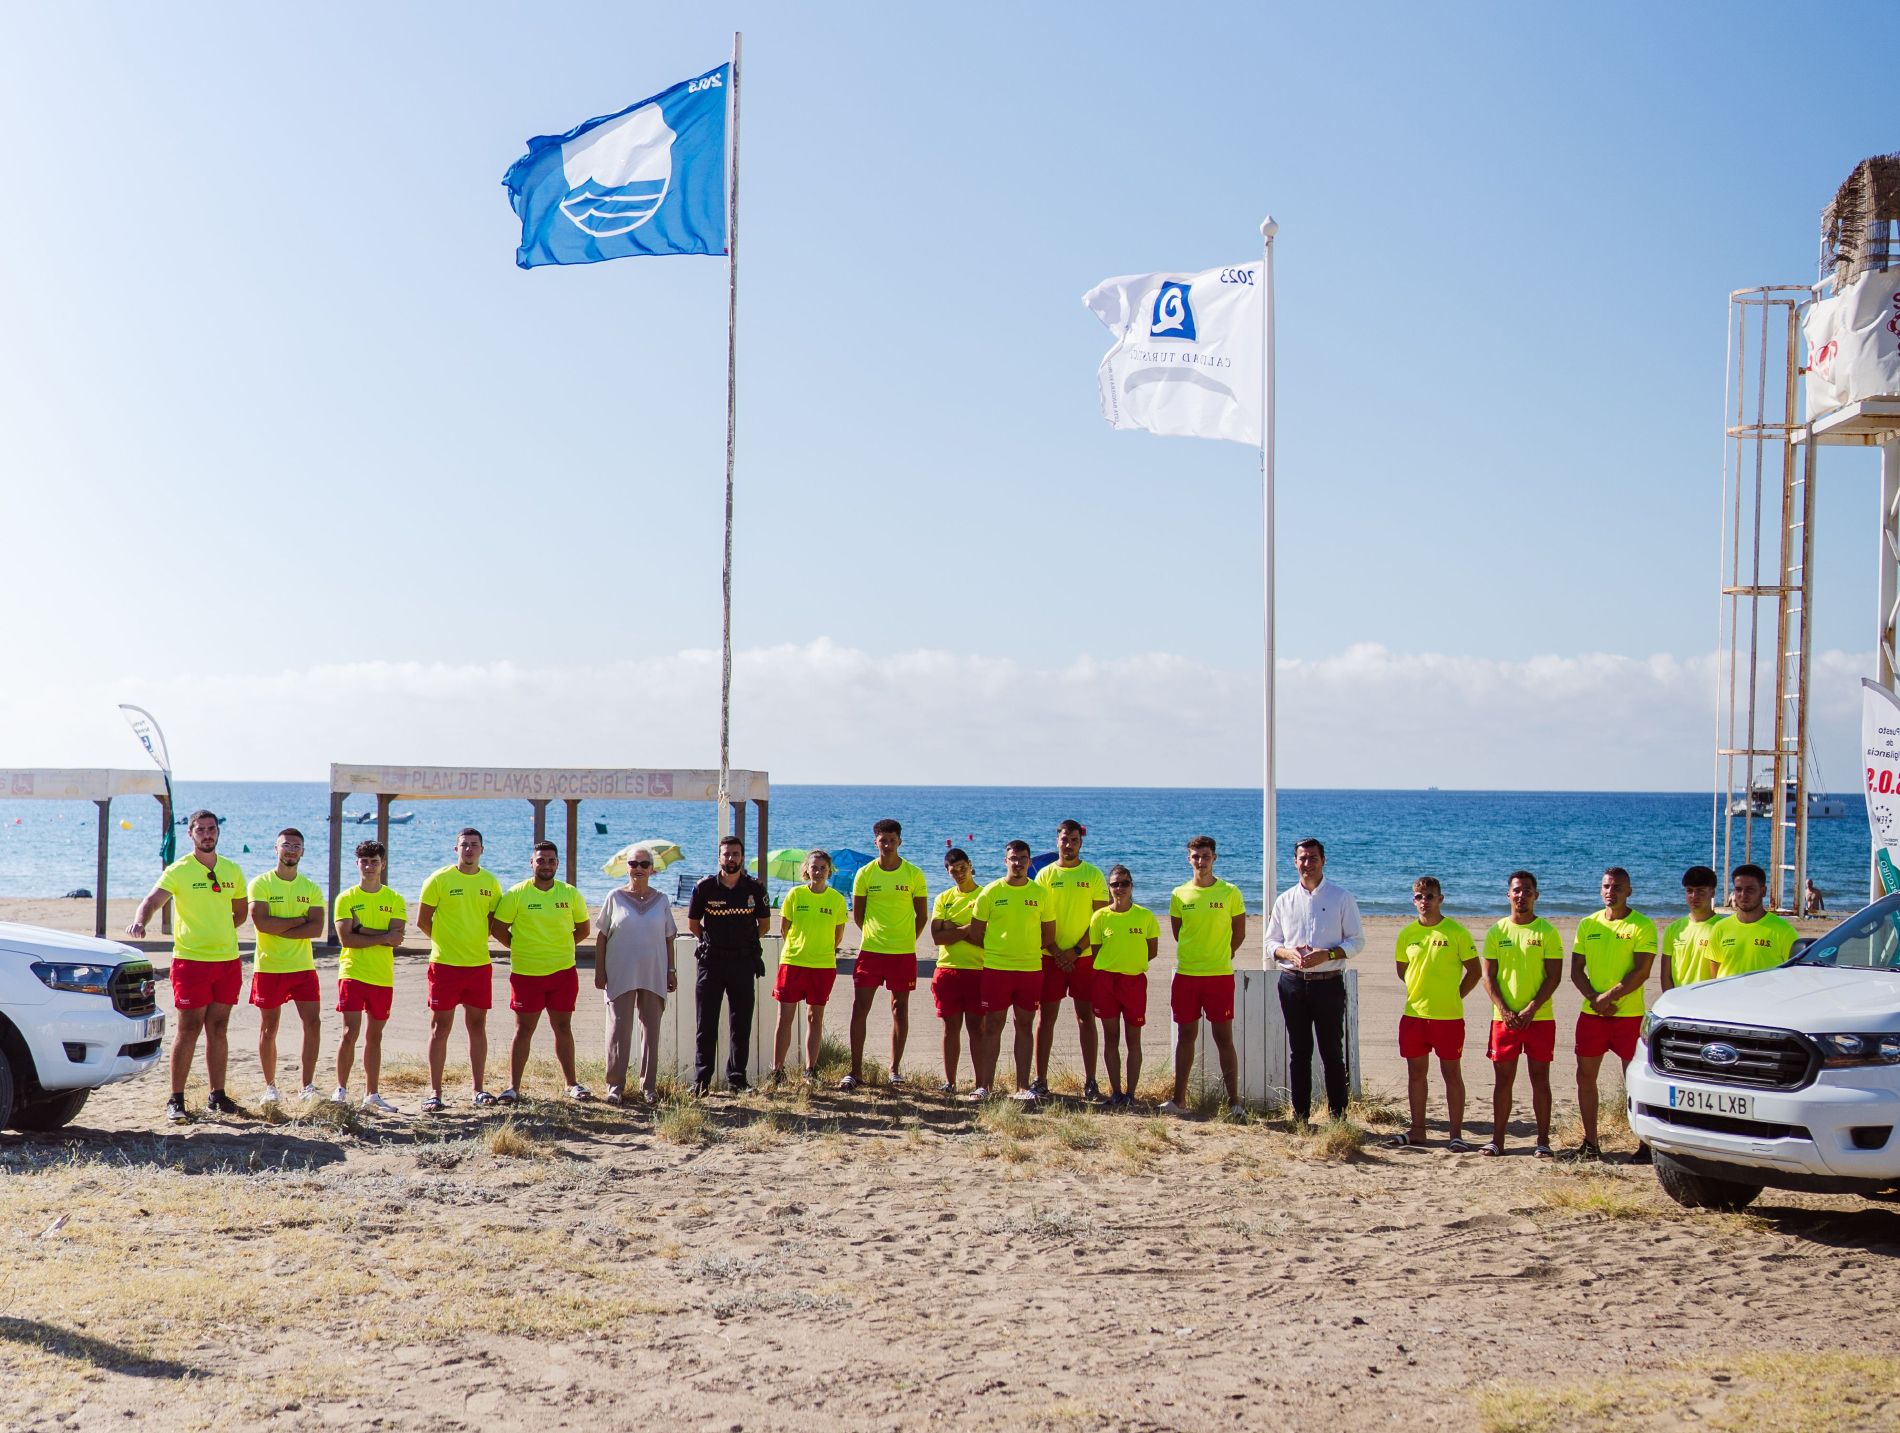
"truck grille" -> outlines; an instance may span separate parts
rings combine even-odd
[[[1677,1020],[1662,1020],[1651,1031],[1649,1051],[1653,1068],[1707,1082],[1756,1088],[1791,1090],[1810,1084],[1821,1061],[1818,1051],[1794,1031]],[[1718,1043],[1732,1047],[1740,1058],[1729,1064],[1713,1064],[1702,1053],[1706,1046]]]
[[[145,961],[131,961],[116,967],[110,985],[110,995],[114,1009],[119,1013],[130,1016],[145,1016],[156,1012],[155,984],[151,964]]]
[[[1638,1104],[1638,1112],[1650,1118],[1674,1125],[1765,1139],[1797,1138],[1811,1141],[1812,1135],[1808,1128],[1802,1126],[1742,1119],[1644,1104]]]

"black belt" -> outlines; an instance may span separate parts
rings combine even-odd
[[[1339,970],[1319,971],[1305,971],[1283,967],[1280,972],[1283,977],[1291,977],[1301,981],[1314,981],[1336,979],[1343,973]]]

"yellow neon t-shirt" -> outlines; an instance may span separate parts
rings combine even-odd
[[[1085,939],[1097,904],[1106,905],[1109,899],[1105,876],[1098,867],[1086,862],[1081,862],[1065,869],[1055,862],[1043,867],[1036,875],[1035,880],[1055,896],[1056,944],[1067,951]]]
[[[430,874],[423,887],[419,903],[433,908],[430,961],[457,967],[487,967],[493,963],[489,944],[488,916],[496,910],[502,893],[497,879],[483,868],[466,875],[453,863]]]
[[[510,965],[512,973],[529,976],[546,976],[575,967],[575,929],[589,920],[589,909],[576,888],[556,880],[544,891],[530,879],[518,883],[503,894],[495,910],[495,918],[511,928]]]
[[[1432,926],[1416,920],[1407,924],[1397,936],[1394,959],[1403,966],[1407,996],[1404,1015],[1433,1020],[1462,1020],[1464,1012],[1461,991],[1465,963],[1478,958],[1476,944],[1467,929],[1454,919],[1442,918]]]
[[[1219,878],[1206,888],[1189,881],[1173,890],[1170,902],[1170,917],[1182,921],[1176,947],[1176,967],[1179,974],[1195,976],[1232,975],[1232,920],[1245,914],[1244,898],[1236,886]]]
[[[1725,917],[1713,915],[1701,921],[1685,915],[1668,926],[1662,939],[1662,952],[1669,961],[1673,982],[1677,986],[1693,984],[1707,978],[1706,963],[1709,958],[1710,936],[1714,926]]]
[[[1535,996],[1544,981],[1546,960],[1561,961],[1564,953],[1561,935],[1551,923],[1540,917],[1521,925],[1506,916],[1488,929],[1483,948],[1483,959],[1497,962],[1497,982],[1511,1013],[1523,1010]],[[1553,1001],[1546,1000],[1533,1018],[1534,1022],[1554,1020]],[[1503,1020],[1507,1012],[1494,1004],[1494,1019]]]
[[[407,921],[407,905],[400,893],[385,884],[373,893],[365,893],[359,884],[341,893],[335,903],[334,914],[337,921],[351,920],[365,933],[386,932],[396,921]],[[339,954],[338,978],[381,987],[393,986],[394,949],[387,946],[356,948],[343,946]]]
[[[901,859],[896,869],[887,871],[874,861],[859,869],[854,878],[852,896],[854,902],[862,898],[866,904],[860,949],[868,953],[914,954],[916,949],[916,901],[928,899],[927,882],[918,867]]]
[[[969,924],[975,917],[975,908],[982,888],[973,888],[966,893],[953,885],[936,897],[932,912],[933,918],[947,921],[961,926]],[[951,969],[980,970],[983,965],[983,950],[975,943],[958,941],[938,948],[937,962],[940,967]]]
[[[222,856],[216,857],[215,869],[208,869],[193,855],[185,856],[166,867],[157,884],[172,895],[175,910],[174,959],[217,961],[237,959],[239,954],[232,902],[249,898],[242,872],[236,863]]]
[[[837,933],[847,923],[849,912],[845,899],[837,890],[828,886],[822,893],[815,892],[806,884],[787,892],[781,906],[781,916],[791,923],[784,940],[780,960],[782,964],[835,970]]]
[[[984,887],[977,897],[974,918],[986,924],[982,953],[984,968],[1017,971],[1038,971],[1042,969],[1042,924],[1054,920],[1054,898],[1046,888],[1031,880],[1014,887],[1005,879],[999,879]]]
[[[1764,913],[1758,921],[1745,924],[1732,915],[1715,923],[1710,933],[1708,957],[1716,968],[1716,979],[1774,968],[1787,960],[1798,931],[1789,921],[1774,913]]]
[[[1094,968],[1099,972],[1140,975],[1146,973],[1149,963],[1149,941],[1159,937],[1158,921],[1150,910],[1133,903],[1128,910],[1119,912],[1110,908],[1096,909],[1089,922],[1088,941],[1094,952]]]
[[[286,919],[304,917],[312,908],[321,912],[325,903],[323,893],[314,881],[301,874],[289,881],[282,880],[274,868],[250,880],[249,895],[252,901],[266,903],[270,916]],[[315,969],[311,939],[292,939],[259,930],[256,935],[255,970],[266,973],[286,973]]]
[[[1646,916],[1633,910],[1622,920],[1612,919],[1605,909],[1583,918],[1577,929],[1576,950],[1584,956],[1586,978],[1592,989],[1600,993],[1612,988],[1632,971],[1640,954],[1656,954],[1657,944],[1654,923]],[[1644,1008],[1644,989],[1640,986],[1619,1000],[1614,1013],[1620,1017],[1643,1015]]]

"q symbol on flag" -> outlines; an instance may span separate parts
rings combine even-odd
[[[570,194],[560,203],[561,212],[583,232],[601,238],[622,235],[647,223],[660,208],[670,188],[672,148],[676,135],[666,123],[659,104],[654,102],[611,120],[562,145],[562,163]]]
[[[1152,337],[1165,337],[1178,338],[1193,342],[1196,338],[1195,320],[1189,298],[1189,284],[1176,281],[1164,281],[1156,292],[1150,331]]]

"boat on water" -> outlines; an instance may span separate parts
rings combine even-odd
[[[347,823],[363,825],[374,825],[376,821],[376,814],[374,810],[355,812],[344,812],[342,819]],[[412,810],[398,812],[392,811],[388,819],[390,825],[401,825],[411,823],[415,818],[416,812]]]
[[[1758,776],[1746,795],[1732,798],[1728,804],[1727,812],[1730,817],[1745,816],[1756,819],[1769,819],[1774,813],[1772,777]],[[1811,790],[1805,793],[1807,820],[1844,818],[1847,814],[1847,803],[1842,796]],[[1784,786],[1784,818],[1792,821],[1796,796],[1796,783],[1790,779]]]

